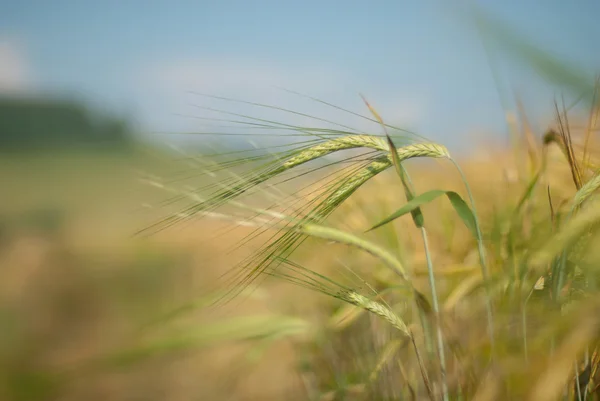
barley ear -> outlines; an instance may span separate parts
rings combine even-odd
[[[394,327],[400,331],[408,337],[410,337],[410,333],[406,324],[390,309],[386,306],[376,301],[374,301],[354,291],[344,291],[338,295],[339,297],[347,302],[351,303],[364,309],[382,318],[390,323]]]
[[[573,200],[573,204],[572,208],[574,209],[578,207],[596,191],[600,186],[600,172],[597,172],[595,176],[585,183],[577,192]]]

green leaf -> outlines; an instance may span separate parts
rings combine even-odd
[[[464,200],[456,192],[440,190],[432,190],[415,197],[410,201],[391,215],[372,227],[368,231],[378,228],[408,213],[409,213],[423,205],[428,203],[443,195],[446,195],[460,218],[476,239],[477,237],[474,214]]]

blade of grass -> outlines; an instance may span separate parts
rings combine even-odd
[[[417,196],[389,216],[373,226],[368,231],[373,230],[391,222],[396,219],[407,214],[432,201],[444,195],[448,198],[458,215],[466,226],[471,232],[476,239],[477,237],[474,214],[463,199],[456,192],[441,190],[432,190]]]

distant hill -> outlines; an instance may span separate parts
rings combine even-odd
[[[23,150],[38,150],[89,147],[127,147],[133,140],[130,129],[126,121],[108,116],[102,116],[96,113],[92,113],[82,104],[72,101],[68,101],[48,99],[16,98],[0,97],[0,151]]]

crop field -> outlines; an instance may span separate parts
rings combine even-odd
[[[220,132],[198,132],[172,146],[158,146],[154,137],[133,136],[124,120],[99,123],[76,105],[6,101],[4,119],[8,120],[0,162],[0,399],[17,401],[68,400],[351,400],[532,400],[600,400],[600,205],[597,193],[600,186],[600,80],[591,80],[571,63],[541,50],[481,13],[478,28],[501,45],[506,53],[564,92],[542,124],[539,113],[532,119],[516,92],[512,101],[502,88],[494,64],[490,63],[506,120],[503,139],[475,132],[476,141],[460,144],[441,132],[436,141],[391,124],[393,117],[379,112],[376,99],[361,95],[361,111],[351,111],[320,99],[294,92],[321,110],[339,113],[341,121],[286,108],[285,104],[264,104],[207,94],[197,95],[229,106],[232,110],[196,109],[221,113],[218,118],[197,117]],[[36,131],[50,125],[52,113],[63,116],[52,137]],[[70,146],[81,139],[102,144],[99,148]]]
[[[397,134],[359,135],[337,131],[306,132],[307,139],[272,153],[241,153],[190,157],[141,148],[127,153],[102,152],[10,155],[2,160],[2,179],[6,190],[2,207],[2,320],[2,391],[7,399],[165,399],[306,399],[559,399],[560,395],[594,397],[598,319],[595,229],[599,218],[593,192],[597,188],[595,138],[596,126],[571,121],[538,140],[520,129],[514,147],[491,152],[483,145],[477,153],[453,160],[445,146]],[[372,116],[386,134],[390,129],[373,108]],[[334,152],[338,157],[319,164],[317,159]],[[579,376],[586,378],[579,389],[573,384]]]

